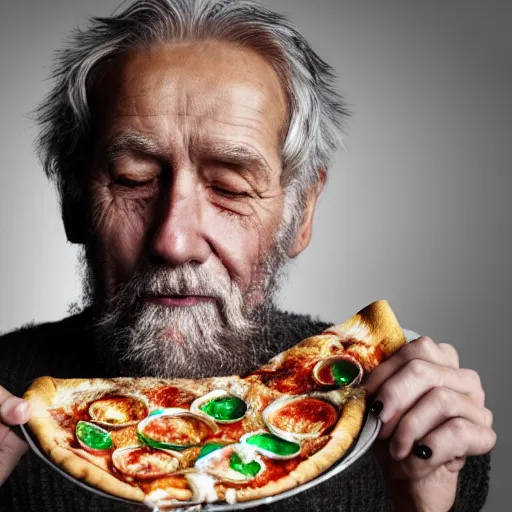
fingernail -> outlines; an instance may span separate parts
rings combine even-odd
[[[25,401],[16,406],[15,410],[15,414],[16,414],[18,418],[23,417],[24,417],[28,410],[29,406],[29,404]]]
[[[412,449],[412,453],[419,458],[425,460],[429,459],[432,455],[432,450],[427,446],[423,444],[415,444]]]
[[[382,411],[383,409],[383,403],[379,400],[374,400],[371,405],[370,408],[370,413],[377,418]]]

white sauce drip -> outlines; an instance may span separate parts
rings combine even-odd
[[[228,488],[225,493],[225,501],[229,504],[231,505],[237,503],[237,501],[236,490],[233,488]]]
[[[216,481],[214,478],[207,474],[201,473],[187,473],[184,475],[193,493],[192,501],[206,502],[210,503],[218,500],[218,496],[214,486]]]
[[[258,457],[256,457],[256,451],[254,446],[247,444],[243,443],[235,444],[235,450],[244,464],[247,464],[254,460],[260,461]]]

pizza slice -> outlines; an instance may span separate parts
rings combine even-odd
[[[42,376],[32,384],[23,397],[31,403],[33,415],[28,425],[46,456],[72,476],[113,495],[159,507],[218,501],[234,503],[275,495],[314,479],[346,454],[361,430],[365,411],[366,396],[361,384],[366,374],[405,343],[405,336],[387,302],[378,300],[347,321],[307,339],[275,357],[266,365],[246,376],[219,377],[193,380],[187,379],[124,378],[110,379],[57,379]]]

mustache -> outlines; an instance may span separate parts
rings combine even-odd
[[[212,275],[211,273],[203,268],[190,263],[187,263],[178,267],[160,267],[156,265],[150,265],[140,269],[137,269],[128,281],[120,285],[120,289],[115,293],[117,294],[128,290],[138,298],[148,295],[198,295],[223,296],[230,291],[231,285],[224,280]]]
[[[221,279],[217,278],[201,267],[194,267],[188,264],[188,266],[171,269],[150,269],[145,272],[143,277],[140,278],[141,284],[138,290],[138,294],[149,295],[205,295],[222,298],[231,291],[231,286]]]
[[[113,303],[121,296],[125,298],[131,297],[134,302],[146,296],[160,296],[187,295],[208,296],[216,298],[223,302],[229,298],[233,290],[232,282],[225,279],[193,263],[188,263],[172,268],[155,265],[147,265],[143,268],[137,269],[129,280],[119,286],[114,295]]]

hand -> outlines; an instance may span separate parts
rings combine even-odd
[[[472,370],[459,368],[458,354],[452,346],[445,344],[437,344],[428,337],[421,337],[405,346],[372,372],[364,386],[375,399],[372,406],[373,412],[378,414],[383,423],[378,442],[374,446],[374,451],[388,479],[393,500],[397,510],[440,512],[448,512],[455,500],[458,476],[467,455],[481,455],[489,452],[495,446],[496,434],[492,429],[493,415],[484,405],[485,397],[478,374]]]
[[[14,396],[5,389],[0,386],[0,486],[4,483],[18,462],[22,455],[26,452],[28,447],[26,443],[19,438],[8,426],[19,425],[26,423],[30,418],[29,404],[20,398]]]

